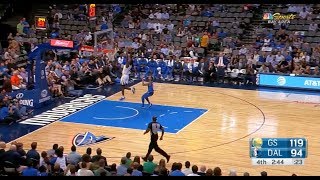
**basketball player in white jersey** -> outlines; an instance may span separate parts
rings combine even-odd
[[[134,95],[135,92],[135,88],[133,87],[130,88],[126,86],[129,84],[129,76],[131,72],[131,69],[133,65],[133,62],[130,56],[128,56],[128,60],[125,65],[124,67],[123,65],[122,75],[120,81],[122,92],[122,98],[121,96],[120,100],[124,100],[125,98],[124,93],[125,89],[127,90],[131,90]]]

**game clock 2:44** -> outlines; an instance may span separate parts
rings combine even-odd
[[[284,165],[284,160],[282,159],[272,159],[272,162],[271,160],[272,165]]]

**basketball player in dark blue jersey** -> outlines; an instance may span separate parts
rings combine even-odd
[[[148,86],[148,91],[142,95],[141,99],[142,101],[142,108],[144,108],[144,104],[145,100],[149,103],[149,109],[152,105],[152,104],[149,99],[149,97],[153,95],[154,93],[153,83],[153,79],[152,75],[150,75],[148,76],[148,80],[146,83],[143,79],[142,81],[142,85],[144,86]]]

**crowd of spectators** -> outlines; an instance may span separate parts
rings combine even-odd
[[[22,18],[17,25],[17,33],[10,33],[7,38],[8,43],[8,47],[3,49],[0,55],[0,120],[0,124],[11,124],[15,121],[27,118],[29,114],[26,107],[20,104],[20,100],[15,97],[11,97],[10,93],[14,91],[24,90],[28,88],[28,84],[29,78],[26,69],[27,62],[26,61],[27,53],[37,44],[37,40],[34,26],[30,26],[26,19]]]
[[[118,52],[117,56],[118,63],[122,63],[124,58],[129,51],[134,54],[135,66],[134,76],[140,78],[140,72],[146,72],[153,73],[154,79],[173,80],[175,75],[180,75],[177,80],[198,81],[198,77],[203,77],[204,82],[220,82],[221,78],[223,83],[225,79],[234,80],[241,84],[255,84],[255,75],[258,73],[280,73],[300,75],[308,75],[319,76],[319,51],[320,47],[318,43],[314,44],[308,43],[301,32],[288,30],[287,25],[282,24],[279,29],[275,28],[262,27],[256,28],[255,34],[256,38],[255,42],[251,44],[246,44],[242,42],[240,38],[234,37],[232,33],[227,33],[220,25],[218,18],[215,18],[211,21],[206,22],[204,26],[196,26],[192,25],[192,19],[199,17],[211,17],[210,13],[222,12],[229,12],[225,6],[215,5],[211,7],[205,7],[201,5],[147,5],[134,7],[125,17],[120,26],[114,28],[115,35],[115,45]],[[287,12],[301,8],[301,12],[298,16],[301,20],[308,19],[303,13],[307,12],[309,18],[317,19],[318,17],[311,16],[310,6],[296,6],[290,5]],[[239,18],[230,25],[233,26],[246,28],[247,24]],[[318,25],[314,22],[309,25],[308,31],[313,31],[318,32]],[[252,12],[258,5],[252,6],[244,6],[243,11],[248,11]],[[184,18],[179,20],[177,14],[181,13]],[[219,48],[215,49],[215,44],[219,44]],[[171,19],[172,15],[178,19]],[[176,42],[176,38],[182,42]]]
[[[222,171],[220,167],[210,168],[203,165],[199,166],[188,161],[184,161],[184,165],[180,162],[173,162],[170,168],[168,163],[163,158],[158,163],[154,161],[153,155],[150,155],[144,163],[141,157],[137,156],[133,156],[129,151],[125,156],[120,159],[119,163],[110,163],[104,155],[101,149],[97,148],[95,154],[90,147],[88,147],[85,154],[82,155],[77,152],[77,146],[72,146],[68,154],[63,147],[55,143],[51,149],[40,153],[37,149],[37,142],[31,143],[31,148],[27,152],[21,142],[15,142],[10,145],[9,146],[7,151],[5,142],[0,142],[0,174],[5,175],[28,176],[235,176],[240,175],[235,169],[231,169],[228,173]],[[259,175],[264,176],[268,175],[266,171],[262,171]],[[244,172],[242,176],[250,176],[249,172]],[[292,174],[292,176],[296,176],[296,174]]]
[[[46,53],[44,59],[46,66],[45,70],[47,77],[49,88],[54,97],[75,96],[81,96],[83,88],[89,85],[101,86],[116,83],[121,75],[122,65],[126,63],[128,57],[134,60],[132,75],[135,78],[140,79],[151,73],[156,80],[171,81],[182,81],[208,83],[216,82],[223,83],[227,80],[239,84],[255,84],[256,73],[278,73],[319,76],[319,70],[320,48],[319,43],[308,43],[303,35],[307,32],[289,30],[290,25],[282,25],[278,28],[274,27],[256,27],[254,34],[257,40],[250,44],[242,42],[241,38],[242,32],[231,32],[232,28],[246,29],[251,18],[236,18],[227,25],[220,22],[221,18],[215,18],[216,14],[235,12],[234,7],[219,5],[206,6],[202,5],[179,5],[175,4],[163,5],[154,5],[147,4],[134,6],[128,11],[123,13],[124,17],[120,24],[113,27],[112,22],[115,12],[120,13],[118,6],[113,6],[107,11],[99,10],[99,14],[94,21],[95,30],[101,30],[111,27],[114,31],[114,48],[116,52],[113,56],[102,54],[95,56],[81,56],[77,53],[51,50]],[[28,89],[32,87],[28,74],[25,61],[27,53],[39,43],[45,42],[45,39],[53,38],[74,40],[79,45],[92,45],[92,35],[90,31],[94,30],[89,28],[73,33],[63,30],[60,23],[66,20],[92,22],[87,16],[88,12],[88,5],[64,6],[65,10],[53,5],[50,9],[48,19],[49,36],[38,39],[39,32],[23,18],[17,25],[17,34],[12,33],[8,34],[8,47],[3,50],[0,62],[0,76],[1,100],[13,91]],[[297,18],[306,22],[316,20],[309,24],[307,31],[318,33],[319,29],[316,23],[320,17],[315,15],[318,9],[304,5],[288,5],[286,11],[290,13],[300,12]],[[254,11],[261,5],[244,5],[236,11],[240,13],[258,13]],[[2,110],[1,120],[13,114],[5,109],[10,108],[10,104],[2,103]],[[66,13],[65,8],[74,10]]]

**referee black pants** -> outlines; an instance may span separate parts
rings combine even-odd
[[[148,158],[153,149],[157,152],[163,156],[167,158],[169,157],[167,153],[158,146],[157,142],[158,138],[158,134],[152,134],[151,136],[151,140],[150,142],[148,151],[145,157]]]

